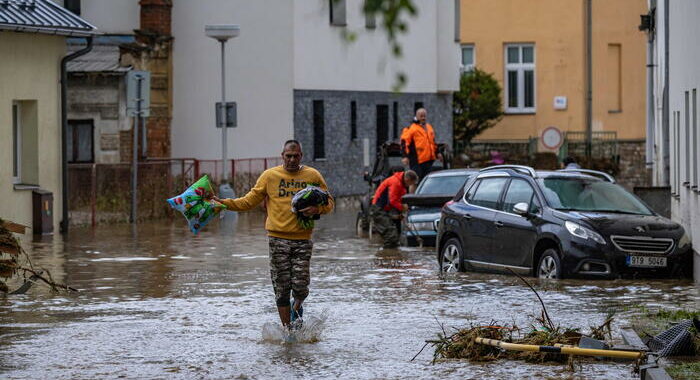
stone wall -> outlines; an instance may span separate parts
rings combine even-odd
[[[619,184],[631,191],[636,187],[642,187],[649,186],[651,177],[645,166],[645,140],[622,140],[618,142],[619,170],[616,178]]]
[[[371,166],[376,158],[376,137],[377,105],[387,105],[389,110],[388,131],[388,141],[398,141],[403,128],[409,125],[414,115],[415,102],[421,102],[428,112],[428,122],[435,128],[436,142],[452,144],[452,94],[337,91],[315,90],[294,90],[294,135],[303,145],[305,163],[321,171],[334,195],[338,196],[359,195],[367,192],[367,183],[362,179],[365,168],[363,164],[363,146],[365,138],[369,140]],[[325,159],[314,160],[313,100],[324,100]],[[357,138],[351,138],[351,101],[356,101],[357,119]],[[394,132],[394,101],[397,106],[397,128]]]

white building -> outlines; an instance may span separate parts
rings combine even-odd
[[[238,102],[238,128],[229,130],[228,149],[231,158],[278,157],[285,139],[296,138],[303,143],[307,163],[321,169],[336,195],[359,194],[367,190],[362,181],[366,145],[373,160],[375,147],[381,142],[397,138],[402,128],[409,124],[416,106],[425,106],[440,142],[452,143],[452,92],[458,89],[459,53],[455,0],[414,0],[419,15],[408,19],[408,32],[398,37],[404,51],[401,59],[392,56],[386,33],[380,26],[381,19],[367,19],[362,11],[364,0],[254,0],[172,0],[173,88],[171,134],[172,157],[192,157],[200,159],[221,159],[221,131],[215,128],[214,103],[220,99],[220,51],[218,42],[204,36],[204,26],[208,24],[240,24],[241,34],[226,44],[227,100]],[[82,0],[81,15],[107,33],[124,34],[138,28],[138,0]],[[406,74],[407,82],[399,94],[393,91],[399,73]]]
[[[655,185],[670,186],[672,218],[682,224],[695,243],[695,278],[700,281],[700,256],[697,248],[700,243],[700,175],[700,130],[698,126],[698,89],[700,89],[700,47],[697,43],[697,38],[700,34],[700,27],[695,16],[700,16],[700,2],[693,0],[650,0],[655,28],[654,49],[655,136],[654,177]]]

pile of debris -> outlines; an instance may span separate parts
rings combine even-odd
[[[537,292],[525,279],[513,272],[535,293],[542,307],[541,315],[533,319],[528,328],[522,329],[514,324],[500,325],[493,321],[486,325],[473,325],[450,334],[442,327],[437,339],[427,341],[423,348],[430,344],[435,348],[433,362],[446,359],[464,359],[476,362],[483,362],[501,359],[523,360],[532,363],[556,362],[566,363],[569,370],[574,370],[574,357],[615,358],[633,360],[637,369],[645,356],[645,352],[631,348],[611,347],[612,335],[611,325],[614,319],[614,313],[609,313],[601,326],[590,326],[588,334],[583,334],[579,328],[562,327],[553,323],[541,298]]]
[[[474,326],[458,330],[454,334],[449,334],[443,329],[436,340],[431,340],[427,342],[435,347],[433,362],[443,359],[465,359],[476,362],[483,362],[504,359],[522,360],[533,363],[555,362],[573,364],[566,349],[581,348],[580,354],[591,352],[586,351],[610,348],[605,341],[611,334],[610,328],[613,318],[611,314],[601,326],[591,327],[589,334],[582,334],[579,329],[554,326],[543,314],[541,317],[536,319],[526,331],[514,325],[498,325],[494,323],[482,326]]]
[[[28,254],[24,251],[14,233],[24,234],[26,227],[21,225],[0,219],[0,292],[12,294],[21,294],[26,292],[36,282],[41,281],[50,287],[52,291],[68,290],[69,291],[78,291],[66,285],[57,283],[52,279],[49,271],[45,269],[36,269],[32,263]],[[17,289],[10,293],[7,281],[16,277],[21,277],[23,284]]]

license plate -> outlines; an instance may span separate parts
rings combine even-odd
[[[635,256],[631,255],[627,257],[627,265],[631,267],[667,267],[667,257],[639,256]]]

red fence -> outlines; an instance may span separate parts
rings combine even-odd
[[[72,224],[88,224],[95,225],[101,222],[112,222],[127,221],[130,213],[131,187],[131,164],[120,163],[116,164],[68,164],[69,204],[69,218]],[[204,174],[208,174],[217,185],[222,179],[221,160],[200,160],[189,158],[181,159],[151,159],[138,163],[138,212],[137,219],[143,219],[167,217],[174,215],[165,200],[181,192]],[[281,163],[281,158],[253,158],[230,160],[230,169],[236,194],[244,194],[253,186],[259,174],[266,169]]]

